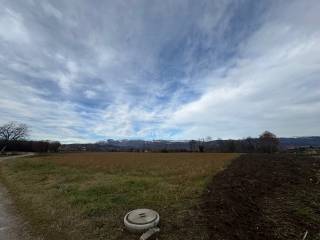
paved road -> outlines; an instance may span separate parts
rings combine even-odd
[[[27,224],[17,213],[8,195],[8,191],[1,182],[0,185],[0,240],[33,240],[27,232],[26,230]],[[35,155],[32,152],[27,154],[4,157],[0,157],[0,161],[18,158]]]

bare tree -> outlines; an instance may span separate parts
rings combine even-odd
[[[208,142],[212,141],[212,137],[211,136],[207,136],[205,139],[206,142]]]
[[[3,140],[7,142],[10,141],[22,140],[26,138],[28,136],[29,130],[28,126],[25,124],[21,124],[13,122],[11,122],[4,125],[0,126],[0,140]]]
[[[259,138],[260,150],[264,152],[270,153],[278,151],[279,144],[279,140],[276,136],[276,135],[268,131],[266,131],[262,133]]]
[[[196,147],[197,141],[193,140],[190,140],[189,143],[190,151],[192,152],[196,151]]]
[[[255,152],[257,148],[257,141],[254,141],[256,140],[250,137],[248,137],[243,141],[244,145],[244,150],[248,152]]]
[[[58,152],[58,150],[61,145],[61,143],[57,141],[53,141],[55,142],[49,142],[49,145],[48,150],[51,152]]]
[[[204,137],[203,139],[199,139],[198,142],[198,146],[199,152],[204,152],[204,146],[205,142]]]

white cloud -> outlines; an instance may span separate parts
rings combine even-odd
[[[201,97],[197,100],[185,105],[179,110],[174,113],[172,118],[167,123],[176,126],[183,125],[185,130],[175,137],[181,138],[200,137],[210,133],[217,137],[244,137],[250,134],[256,136],[261,130],[270,129],[283,136],[302,135],[313,135],[320,134],[320,130],[315,122],[320,115],[319,105],[320,101],[319,96],[320,83],[316,77],[320,72],[320,30],[305,31],[304,25],[299,28],[286,20],[286,14],[292,14],[285,11],[281,11],[283,18],[270,19],[243,44],[239,52],[241,57],[234,62],[234,66],[229,69],[226,75],[222,77],[213,73],[207,77],[209,79],[207,88]],[[302,11],[296,18],[304,18]],[[309,102],[308,98],[312,98],[314,102]],[[297,12],[299,10],[288,8]],[[209,81],[213,83],[211,88]]]
[[[95,94],[97,93],[91,90],[85,90],[84,93],[85,96],[90,99],[94,98],[97,94]]]
[[[23,18],[19,14],[8,8],[3,8],[5,9],[0,10],[0,38],[1,38],[6,41],[18,43],[28,43],[30,40],[28,32],[26,28],[23,23]]]
[[[63,15],[61,11],[60,11],[49,3],[50,2],[41,2],[41,4],[45,12],[49,15],[54,17],[58,19],[62,19]]]
[[[196,138],[211,135],[215,137],[237,137],[256,136],[266,128],[282,136],[320,134],[317,122],[320,116],[319,110],[320,32],[318,28],[320,5],[317,1],[263,2],[252,1],[241,4],[227,1],[205,1],[201,3],[176,0],[152,4],[148,1],[134,2],[98,2],[94,4],[83,1],[30,4],[26,1],[21,2],[7,1],[0,15],[0,104],[1,124],[12,119],[28,123],[33,128],[33,137],[57,139],[65,141],[92,141],[104,138]],[[266,11],[255,17],[255,12],[260,13],[256,5],[264,5]]]

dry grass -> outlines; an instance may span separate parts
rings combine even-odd
[[[130,239],[135,238],[124,230],[122,226],[122,217],[130,209],[141,207],[153,208],[161,214],[161,239],[205,239],[206,235],[201,233],[203,226],[194,222],[188,225],[186,220],[191,216],[195,216],[195,211],[205,185],[214,174],[226,166],[238,154],[162,153],[73,153],[71,154],[60,154],[22,159],[4,163],[1,168],[1,178],[8,187],[14,197],[18,207],[30,222],[33,227],[33,232],[48,240],[53,239]]]

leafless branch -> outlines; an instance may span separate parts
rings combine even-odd
[[[29,132],[29,129],[27,125],[25,124],[19,124],[14,122],[10,122],[10,123],[0,126],[0,138],[1,140],[10,141],[21,140],[27,137]]]

